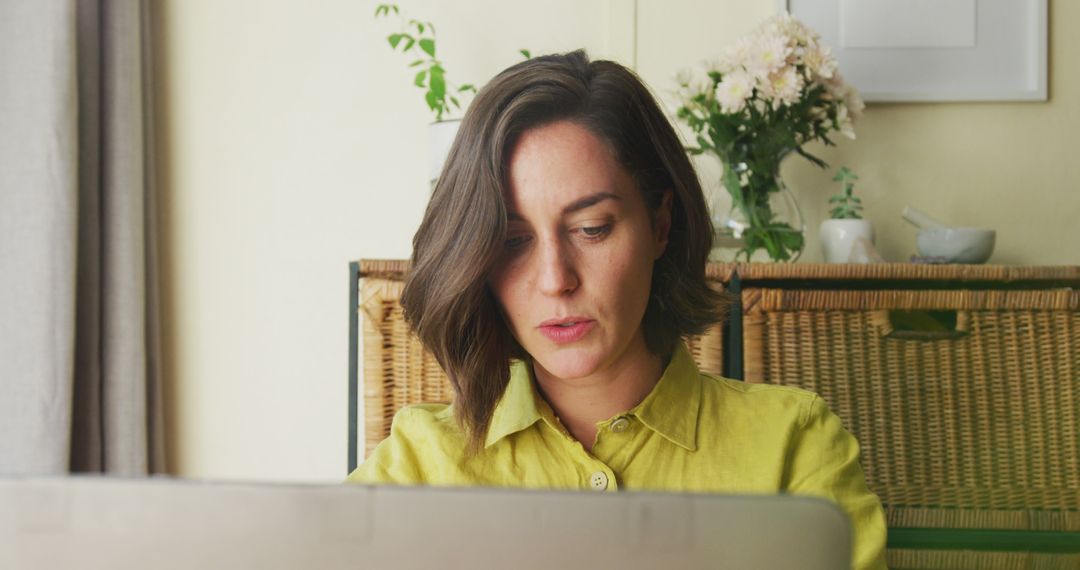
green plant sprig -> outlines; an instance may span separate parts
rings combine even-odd
[[[853,196],[854,184],[858,177],[847,166],[842,166],[832,180],[840,183],[843,189],[841,193],[830,197],[828,203],[834,205],[830,211],[830,215],[832,219],[862,219],[861,212],[863,208],[860,198]]]
[[[401,16],[399,7],[395,4],[379,4],[375,11],[375,18],[390,17],[391,12],[402,20],[401,30],[388,36],[387,41],[396,52],[400,46],[402,53],[411,53],[418,57],[408,67],[420,68],[415,75],[414,84],[425,91],[424,98],[430,110],[434,112],[436,122],[441,121],[444,115],[455,109],[461,109],[461,103],[457,96],[466,93],[476,94],[477,90],[473,84],[456,85],[446,80],[446,72],[441,61],[436,56],[436,31],[433,24],[412,19],[407,20]]]

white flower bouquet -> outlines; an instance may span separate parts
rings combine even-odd
[[[793,151],[820,167],[826,167],[824,161],[806,152],[802,146],[816,139],[833,146],[830,133],[837,132],[854,139],[853,121],[861,115],[864,105],[856,90],[844,82],[828,47],[821,44],[819,35],[788,14],[784,13],[767,20],[750,35],[737,41],[707,71],[707,80],[695,80],[686,73],[679,78],[681,103],[676,116],[691,127],[697,136],[697,146],[688,149],[693,154],[714,153],[724,164],[723,185],[733,199],[732,215],[746,222],[731,229],[742,245],[739,251],[749,260],[754,251],[765,249],[772,260],[794,260],[805,245],[802,230],[777,219],[770,205],[770,195],[782,189],[778,176],[780,161]]]

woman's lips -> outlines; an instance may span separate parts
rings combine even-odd
[[[546,337],[557,344],[564,344],[574,342],[585,336],[595,325],[595,321],[591,320],[567,320],[558,325],[550,322],[546,322],[539,327],[540,332]]]

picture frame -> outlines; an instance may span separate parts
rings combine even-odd
[[[964,101],[1046,101],[1048,97],[1047,53],[1048,49],[1048,0],[776,0],[777,10],[785,10],[821,34],[823,43],[830,47],[846,80],[858,88],[864,100],[877,102]]]

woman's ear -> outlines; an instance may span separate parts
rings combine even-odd
[[[673,192],[669,189],[664,191],[660,204],[653,216],[654,243],[655,249],[654,259],[660,258],[665,251],[668,243],[671,225]]]

